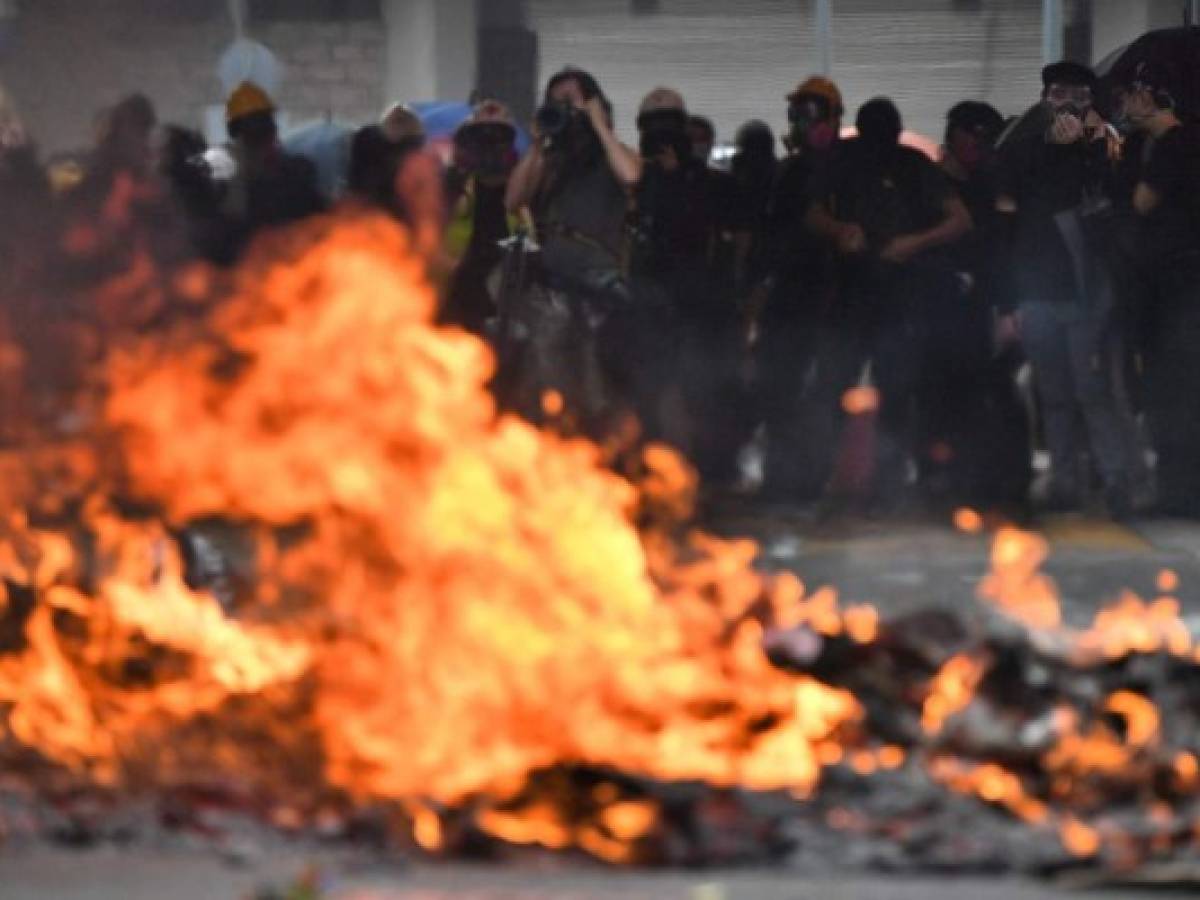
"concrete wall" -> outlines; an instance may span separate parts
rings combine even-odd
[[[384,0],[383,8],[387,45],[387,60],[384,91],[390,101],[414,101],[431,100],[464,101],[469,99],[475,87],[477,43],[477,2],[484,3],[488,0]]]
[[[26,6],[0,60],[0,81],[9,89],[29,127],[46,151],[80,148],[89,144],[96,111],[133,91],[144,91],[155,103],[164,120],[202,128],[207,108],[224,100],[215,71],[220,54],[235,36],[225,0],[40,0]],[[248,36],[266,44],[284,62],[288,72],[278,102],[293,122],[329,114],[351,122],[374,120],[382,107],[385,36],[380,22],[304,22],[250,23]]]

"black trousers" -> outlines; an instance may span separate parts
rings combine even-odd
[[[1156,275],[1145,349],[1145,406],[1148,424],[1158,459],[1157,476],[1160,505],[1165,511],[1194,516],[1200,515],[1200,256],[1163,267]]]

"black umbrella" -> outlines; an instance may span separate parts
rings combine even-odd
[[[1176,108],[1183,117],[1200,117],[1200,26],[1170,28],[1148,32],[1125,47],[1112,53],[1095,67],[1102,84],[1101,98],[1111,98],[1114,91],[1128,86],[1134,81],[1139,66],[1145,62],[1154,62],[1166,68],[1172,75],[1171,93],[1176,102]]]

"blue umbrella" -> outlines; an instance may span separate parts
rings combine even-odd
[[[473,111],[472,105],[466,103],[441,101],[411,103],[411,107],[421,122],[428,139],[432,142],[447,141],[451,139],[459,126],[469,119]],[[529,136],[522,128],[514,125],[516,133],[516,149],[522,154],[528,149],[530,142]]]
[[[354,127],[327,120],[320,120],[304,124],[288,131],[282,138],[283,147],[290,153],[307,158],[316,167],[319,188],[327,198],[336,198],[342,192],[349,164],[350,148]]]

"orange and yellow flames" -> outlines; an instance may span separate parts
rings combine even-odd
[[[321,222],[283,236],[237,272],[231,292],[221,294],[203,270],[188,270],[171,283],[188,308],[165,332],[113,340],[99,376],[94,430],[71,444],[89,460],[56,507],[81,510],[70,527],[32,526],[14,506],[0,551],[10,607],[23,592],[37,596],[16,652],[0,653],[0,722],[12,741],[98,781],[159,784],[201,777],[305,779],[359,801],[396,801],[413,815],[416,841],[430,849],[442,843],[441,825],[429,806],[516,795],[533,771],[560,764],[611,767],[631,774],[806,793],[819,778],[815,747],[859,711],[851,695],[776,670],[761,653],[762,628],[776,617],[870,640],[876,620],[865,610],[842,617],[827,593],[808,598],[794,579],[769,588],[750,568],[754,545],[694,536],[679,542],[632,527],[639,491],[601,466],[594,446],[545,434],[495,411],[485,388],[493,364],[482,343],[466,334],[431,327],[434,301],[399,229],[379,218]],[[187,587],[174,534],[208,520],[240,535],[246,576],[231,615],[209,593]],[[576,842],[614,859],[614,847],[524,810],[519,826],[496,810],[479,820],[499,835],[557,846]],[[647,455],[649,496],[686,497],[693,487],[685,466],[660,449]],[[599,821],[618,846],[646,830],[652,811],[614,798]]]
[[[1161,819],[1167,804],[1153,799],[1156,791],[1171,796],[1190,796],[1200,784],[1200,766],[1193,752],[1163,746],[1162,713],[1149,695],[1121,688],[1091,704],[1062,705],[1047,711],[1048,740],[1032,779],[996,762],[971,762],[948,755],[934,755],[929,772],[944,785],[1004,807],[1027,822],[1055,827],[1066,850],[1084,858],[1108,851],[1116,862],[1138,861],[1138,851],[1130,849],[1130,837],[1112,827],[1096,828],[1070,810],[1103,813],[1106,790],[1140,791],[1147,797],[1143,814],[1149,824]],[[1011,527],[998,531],[992,549],[992,571],[980,582],[979,595],[1030,632],[1031,646],[1048,655],[1046,664],[1097,672],[1134,654],[1172,656],[1189,665],[1200,661],[1193,635],[1181,617],[1178,599],[1167,595],[1148,602],[1127,590],[1114,604],[1097,612],[1088,628],[1064,627],[1056,585],[1040,568],[1050,552],[1046,538]],[[946,660],[931,680],[922,711],[922,727],[935,742],[946,736],[948,722],[976,702],[982,682],[994,662],[991,649],[982,645]],[[1176,572],[1162,571],[1155,584],[1164,594],[1180,587]],[[974,532],[975,514],[961,510],[956,522],[963,531]],[[1165,831],[1155,840],[1171,842]],[[997,714],[985,704],[986,715]]]
[[[506,841],[582,849],[622,863],[661,820],[656,804],[603,782],[567,802],[538,780],[547,771],[583,769],[809,795],[824,766],[843,764],[861,776],[900,767],[925,748],[936,780],[1006,808],[1024,821],[1058,827],[1064,845],[1083,856],[1099,852],[1106,837],[1059,804],[1163,751],[1158,710],[1141,693],[1115,690],[1090,721],[1056,709],[1052,740],[1039,756],[1041,789],[996,761],[957,759],[940,741],[982,688],[993,659],[984,647],[954,655],[924,686],[919,712],[928,747],[873,746],[862,735],[863,711],[850,693],[775,669],[762,653],[764,632],[777,628],[851,647],[875,642],[881,625],[869,606],[843,610],[831,588],[811,592],[793,575],[765,579],[752,568],[757,546],[684,531],[696,485],[689,470],[665,448],[649,448],[637,486],[603,468],[595,446],[544,433],[496,411],[485,388],[493,363],[481,341],[430,325],[435,303],[400,229],[381,218],[313,222],[263,245],[227,286],[203,267],[160,276],[145,258],[101,291],[103,334],[75,338],[99,357],[56,422],[4,427],[10,443],[0,453],[0,760],[38,758],[89,783],[137,790],[217,780],[288,798],[272,815],[289,823],[342,802],[388,803],[403,811],[415,843],[431,852],[447,844],[447,806],[471,810],[475,825]],[[1035,633],[1054,633],[1072,662],[1111,661],[1135,652],[1197,657],[1175,600],[1126,598],[1083,631],[1063,630],[1054,582],[1041,572],[1048,544],[1036,535],[1004,528],[979,593]],[[230,570],[223,590],[199,588],[184,552],[194,534],[215,535]],[[1168,774],[1180,791],[1200,785],[1196,755],[1181,749],[1167,757]],[[7,374],[33,357],[0,347]],[[955,519],[964,530],[980,532],[983,518],[965,509]],[[847,398],[861,412],[876,402],[869,393]],[[1179,580],[1164,572],[1159,588],[1173,591]]]
[[[1057,589],[1052,579],[1040,571],[1049,553],[1048,542],[1039,535],[1011,527],[1006,527],[999,530],[994,539],[991,558],[992,570],[979,585],[979,595],[994,604],[1014,618],[1033,628],[1046,629],[1056,628],[1061,621]]]

